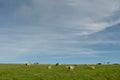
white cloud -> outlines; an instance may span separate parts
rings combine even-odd
[[[91,1],[87,0],[64,0],[58,1],[50,0],[52,1],[46,0],[32,0],[31,5],[25,4],[21,5],[17,10],[16,13],[17,11],[16,15],[21,17],[21,14],[23,17],[21,18],[29,17],[32,19],[34,16],[38,20],[37,23],[41,23],[39,24],[50,26],[52,24],[59,26],[67,27],[68,29],[72,27],[73,28],[83,28],[84,30],[84,27],[88,29],[94,29],[94,26],[97,26],[98,29],[96,31],[102,27],[104,26],[104,28],[107,26],[102,25],[101,24],[101,22],[99,23],[99,20],[101,20],[107,17],[109,17],[115,13],[118,9],[119,11],[119,4],[116,4],[120,2],[117,0],[102,0],[98,1],[94,0]],[[103,24],[107,24],[110,22],[107,22]],[[68,5],[70,4],[75,4],[73,5]],[[101,26],[98,26],[100,23]]]
[[[33,52],[40,53],[38,52],[51,53],[69,53],[74,52],[78,54],[90,54],[100,53],[100,51],[93,50],[90,48],[83,49],[84,45],[93,44],[104,43],[108,42],[109,43],[113,43],[115,42],[109,40],[105,42],[102,40],[94,41],[94,39],[91,40],[93,41],[87,40],[78,39],[78,37],[82,38],[84,36],[88,36],[104,30],[107,28],[117,24],[120,23],[120,18],[115,21],[113,20],[114,16],[120,16],[115,14],[118,10],[119,12],[119,0],[90,0],[92,1],[86,0],[62,0],[58,1],[52,0],[32,0],[31,4],[29,5],[24,3],[17,8],[15,14],[14,18],[15,18],[17,26],[13,27],[10,26],[6,28],[0,28],[1,35],[0,44],[2,44],[1,49],[2,50],[3,48],[3,52],[6,51],[6,54],[10,52],[19,55],[26,53]],[[77,48],[74,48],[74,42],[76,46],[77,45],[81,45]],[[22,24],[25,26],[21,26],[18,23]],[[23,24],[27,24],[27,26]]]
[[[67,28],[69,30],[76,30],[74,31],[75,33],[77,29],[78,30],[77,34],[83,35],[87,35],[104,30],[105,29],[112,26],[113,25],[118,24],[120,21],[120,20],[114,21],[113,21],[111,16],[114,15],[115,12],[119,10],[119,4],[118,6],[119,1],[117,0],[104,0],[98,1],[94,0],[90,1],[88,0],[72,0],[52,1],[54,0],[50,1],[47,0],[43,1],[33,1],[34,9],[37,10],[36,13],[41,14],[42,11],[42,17],[38,17],[40,18],[40,24],[46,25],[46,22],[48,27],[51,26],[59,26],[64,29],[65,28]],[[106,18],[109,20],[104,20]],[[74,4],[75,5],[70,5],[70,4]],[[55,24],[56,25],[51,25],[51,24]],[[104,22],[102,21],[103,19],[104,21]],[[118,16],[120,15],[115,15]]]

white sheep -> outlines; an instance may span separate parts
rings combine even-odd
[[[94,71],[95,67],[96,66],[88,66],[89,69],[93,69]]]
[[[48,67],[48,69],[51,69],[52,68],[50,64]]]
[[[29,62],[25,64],[27,67],[30,67],[32,63],[30,62]]]
[[[74,66],[66,66],[67,69],[71,71],[72,70],[76,67]]]

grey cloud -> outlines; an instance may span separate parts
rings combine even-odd
[[[16,24],[14,25],[10,25],[9,24],[7,28],[0,28],[0,33],[1,33],[0,37],[3,37],[0,39],[0,43],[4,49],[2,50],[7,50],[14,53],[19,55],[24,53],[35,52],[40,53],[38,52],[51,53],[69,53],[73,52],[78,53],[80,52],[84,54],[89,54],[86,52],[97,53],[99,52],[95,51],[94,51],[90,49],[83,49],[84,45],[90,44],[94,43],[102,43],[102,41],[98,41],[94,42],[93,38],[92,43],[88,40],[89,41],[84,41],[83,37],[85,36],[86,37],[100,31],[104,31],[107,28],[117,24],[120,23],[120,19],[110,21],[104,19],[112,19],[114,18],[110,16],[112,15],[116,15],[114,14],[119,10],[117,5],[119,5],[119,1],[116,0],[115,2],[112,0],[100,0],[102,1],[94,0],[91,1],[87,0],[59,0],[61,1],[55,0],[30,0],[30,3],[26,2],[24,4],[24,0],[13,12],[13,16],[11,18],[11,23]],[[78,48],[72,50],[71,48],[77,47],[75,46],[78,46]],[[13,47],[12,49],[8,47]],[[10,43],[5,43],[5,42],[9,42]],[[87,38],[85,39],[90,39],[88,38]]]

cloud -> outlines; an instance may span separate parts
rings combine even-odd
[[[68,29],[68,33],[74,32],[75,34],[82,35],[87,35],[104,30],[105,29],[120,22],[120,20],[119,19],[115,21],[113,20],[114,16],[111,16],[115,14],[115,12],[119,11],[119,6],[120,5],[116,4],[120,2],[118,0],[114,1],[113,0],[107,1],[109,0],[103,0],[99,1],[93,0],[91,2],[87,0],[67,0],[58,1],[50,0],[52,1],[44,0],[32,0],[31,3],[31,5],[27,4],[20,5],[18,9],[16,11],[15,15],[18,16],[18,20],[22,20],[27,23],[25,24],[30,24],[31,26],[31,23],[35,25],[36,24],[41,27],[43,26],[47,28],[51,27],[53,30],[55,27],[61,29],[62,32],[65,28]],[[115,15],[115,16],[119,16],[120,15]],[[21,21],[20,23],[22,24]]]
[[[16,54],[15,56],[32,53],[37,54],[43,53],[48,54],[62,54],[60,53],[67,54],[76,54],[85,55],[89,54],[90,55],[102,53],[109,53],[105,51],[102,52],[98,50],[94,50],[91,48],[85,46],[96,44],[119,43],[119,40],[117,41],[101,39],[102,38],[110,35],[106,35],[100,36],[97,40],[95,37],[91,37],[91,35],[98,34],[96,33],[104,31],[108,28],[113,27],[116,25],[120,23],[120,18],[118,13],[120,12],[119,7],[120,7],[118,3],[120,2],[119,0],[99,0],[101,1],[95,0],[90,0],[92,1],[86,0],[62,0],[58,1],[54,0],[31,0],[29,1],[23,1],[18,5],[14,5],[11,9],[9,8],[3,8],[6,10],[10,9],[9,12],[11,13],[9,18],[8,19],[5,15],[1,14],[0,15],[2,15],[6,22],[4,22],[5,27],[3,26],[0,27],[0,37],[2,37],[0,40],[1,47],[0,47],[3,53],[7,53],[6,54],[2,56],[6,56],[9,52],[12,54]],[[16,0],[15,1],[15,3],[19,3]],[[12,10],[13,9],[14,6],[14,10]],[[8,2],[3,2],[6,3]],[[12,3],[7,3],[10,4]]]

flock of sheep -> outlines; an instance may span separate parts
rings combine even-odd
[[[66,69],[70,71],[74,70],[75,66],[73,65],[68,65],[67,64]],[[87,65],[87,68],[94,70],[95,68],[95,66],[91,65]],[[25,64],[27,68],[28,67],[29,67],[33,64],[30,62],[29,62]],[[47,68],[49,69],[52,69],[52,66],[50,65],[49,64]],[[59,66],[61,64],[57,63],[56,62],[55,66]],[[40,64],[38,63],[33,63],[35,64]]]

